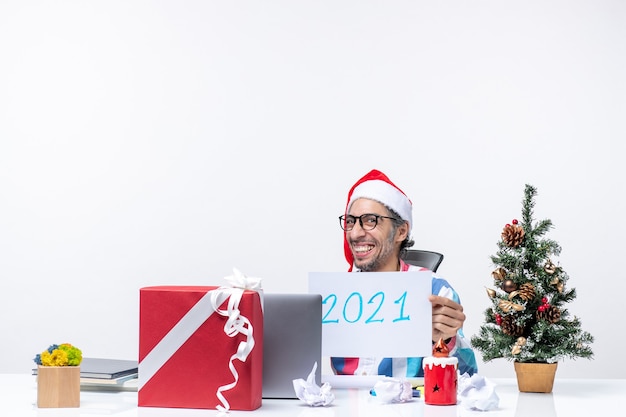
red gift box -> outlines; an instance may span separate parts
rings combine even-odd
[[[262,398],[263,328],[263,317],[259,293],[255,291],[209,286],[157,286],[140,288],[139,386],[138,395],[138,406],[150,407],[214,409],[222,407],[237,410],[255,410],[261,406]],[[218,305],[220,310],[226,310],[231,297],[242,293],[239,305],[240,317],[249,319],[247,329],[252,330],[252,339],[244,334],[227,335],[224,328],[228,318],[215,312],[211,305]],[[248,343],[248,350],[253,339],[254,344],[244,361],[232,357],[237,354],[241,343]],[[229,368],[231,360],[238,376],[238,381]],[[219,389],[226,402],[220,399]]]

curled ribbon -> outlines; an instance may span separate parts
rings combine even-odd
[[[230,408],[230,404],[222,393],[233,388],[237,385],[239,378],[238,373],[233,363],[235,359],[245,362],[249,354],[254,347],[255,343],[253,335],[253,327],[249,320],[240,313],[239,305],[245,289],[257,291],[261,289],[261,280],[257,278],[248,278],[234,267],[232,276],[224,278],[233,286],[229,287],[221,287],[215,290],[211,291],[210,299],[213,310],[221,316],[228,317],[224,327],[224,331],[227,336],[234,337],[240,334],[245,336],[246,340],[239,343],[237,350],[230,358],[229,363],[229,368],[234,379],[233,382],[220,386],[217,391],[216,395],[222,404],[216,407],[221,412],[227,412]],[[226,311],[219,308],[224,299],[224,295],[229,296]]]

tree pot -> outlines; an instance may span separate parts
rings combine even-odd
[[[80,366],[38,366],[37,375],[37,406],[40,408],[75,408],[80,406]]]
[[[514,365],[517,377],[518,386],[519,392],[548,393],[552,392],[553,385],[558,363],[525,363],[515,361]]]

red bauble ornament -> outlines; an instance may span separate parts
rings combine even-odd
[[[546,307],[545,305],[541,305],[538,307],[538,311],[543,312],[545,311]]]
[[[497,325],[501,325],[502,321],[502,318],[500,314],[496,314],[496,319],[495,317],[496,323]]]
[[[545,304],[549,303],[548,302],[548,299],[545,297],[542,298],[542,303]]]
[[[517,219],[513,219],[512,222],[515,226],[516,225],[518,224],[518,220]]]

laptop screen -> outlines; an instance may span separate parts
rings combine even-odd
[[[322,299],[320,294],[271,294],[265,293],[263,297],[264,311],[264,338],[263,349],[264,353],[263,370],[263,398],[297,398],[293,386],[293,379],[306,379],[317,361],[316,382],[320,386],[321,376]]]

